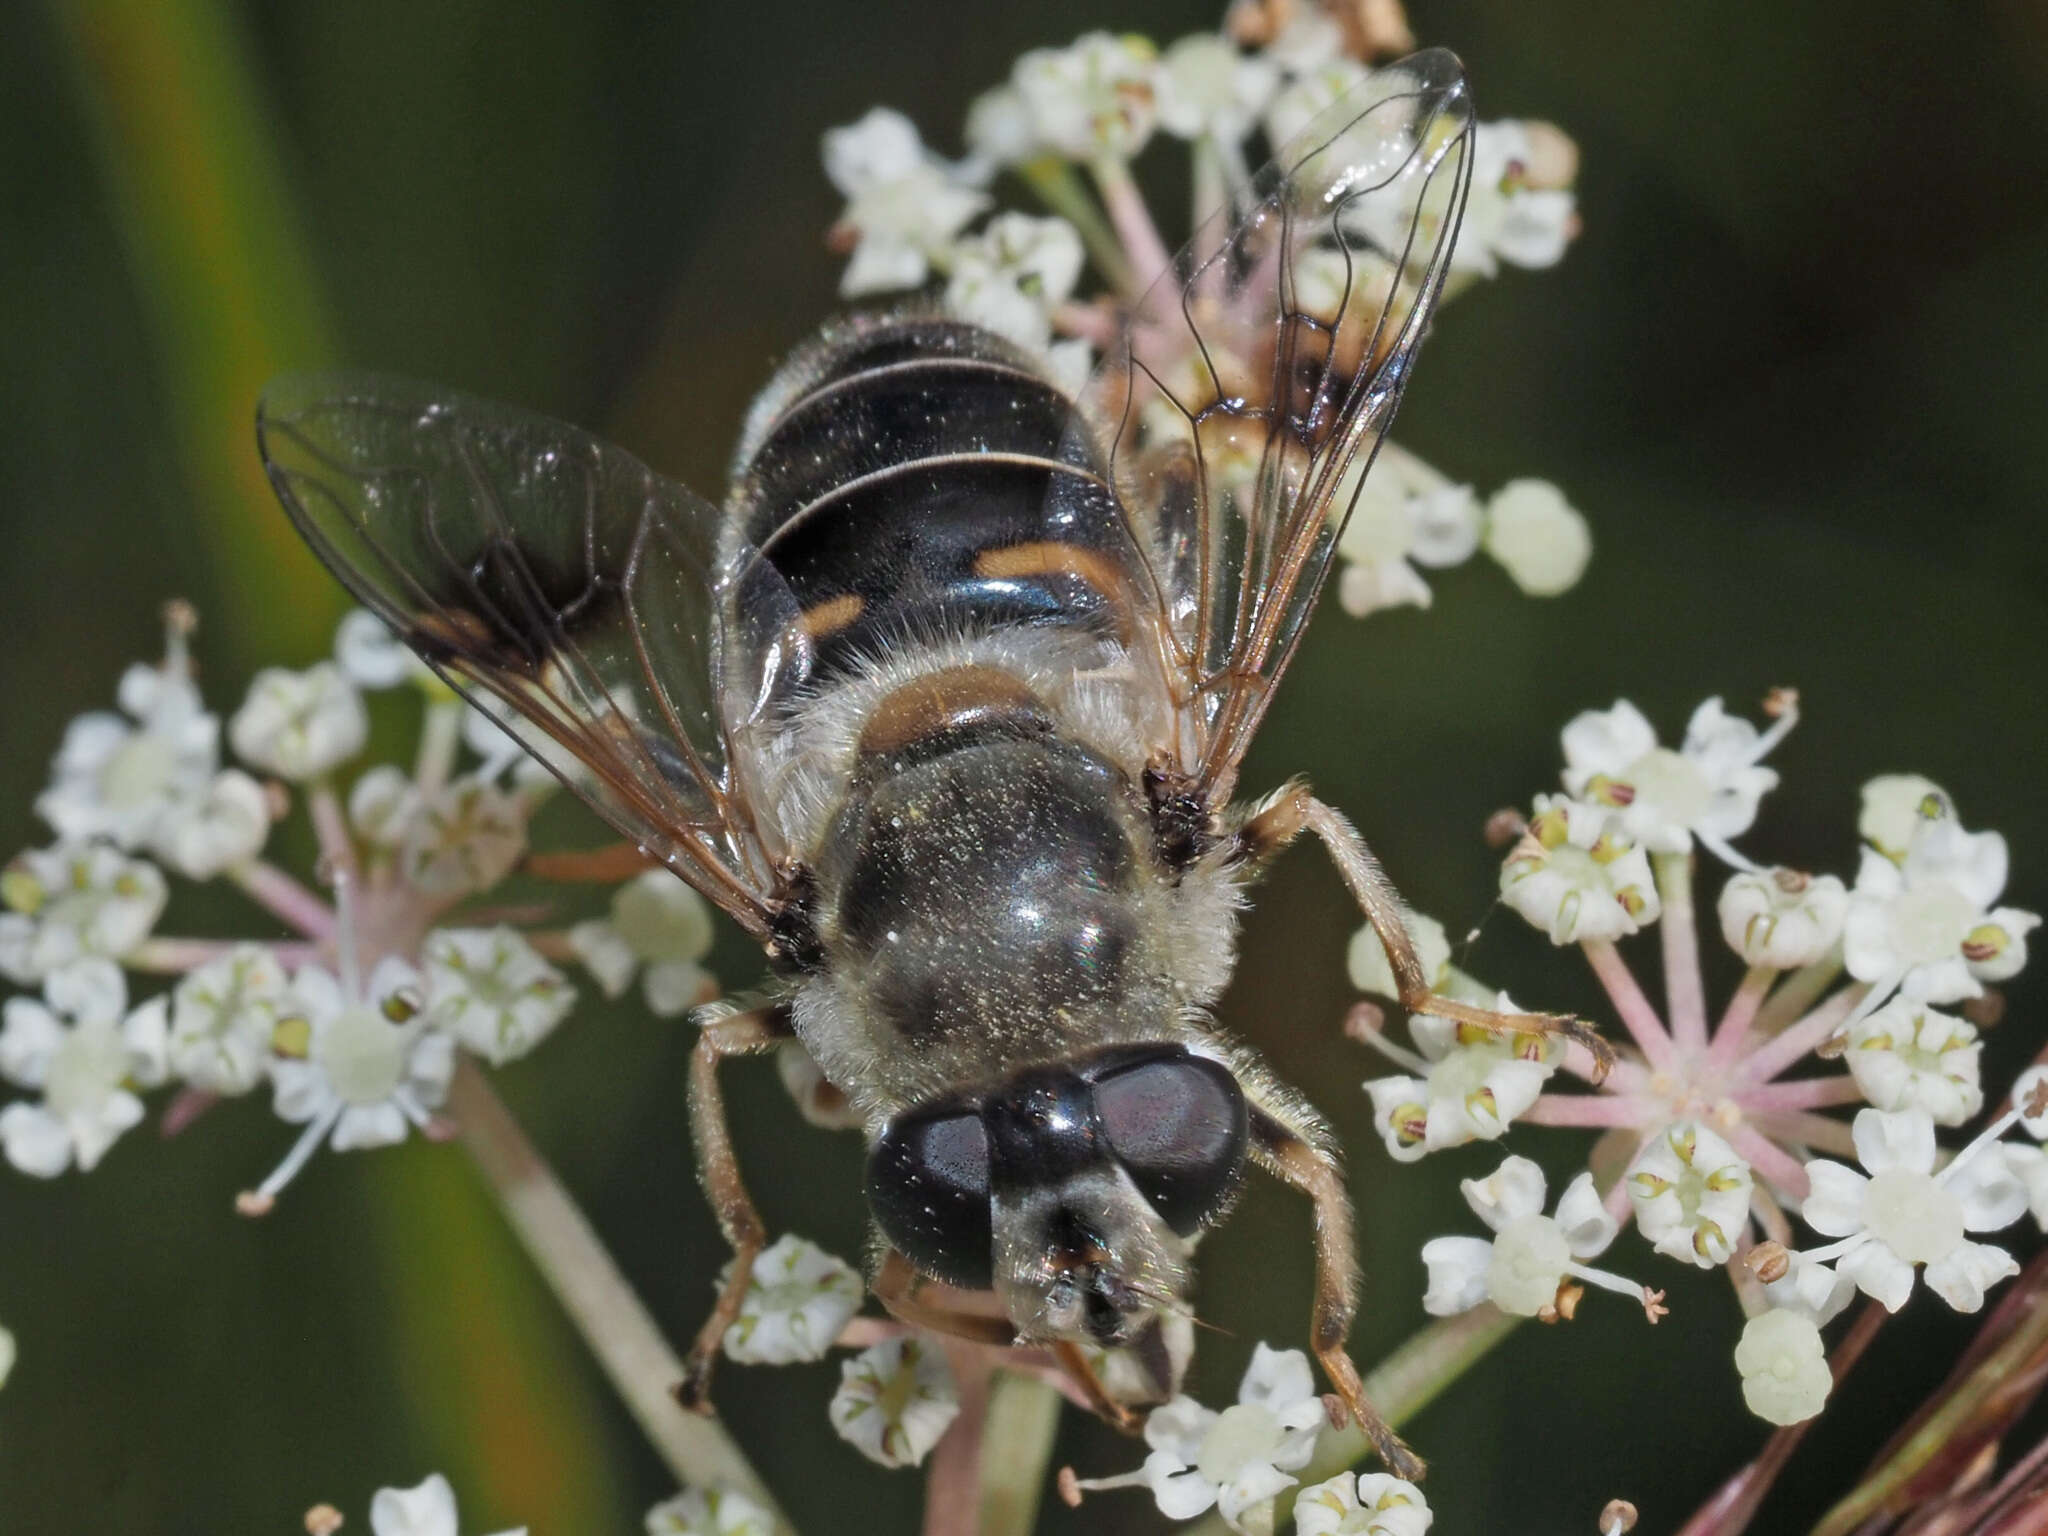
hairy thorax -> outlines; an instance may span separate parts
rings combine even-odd
[[[1107,1043],[1172,1035],[1181,1009],[1168,931],[1174,897],[1154,852],[1152,830],[1142,796],[1122,769],[1097,752],[1047,731],[1030,710],[1019,707],[864,755],[817,860],[830,995],[799,1009],[799,1027],[825,1071],[870,1116],[1004,1075],[1022,1064],[1058,1060]],[[827,1013],[834,1028],[806,1028],[805,1013]]]

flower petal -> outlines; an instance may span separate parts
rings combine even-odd
[[[1853,1136],[1859,1159],[1868,1173],[1876,1175],[1895,1169],[1924,1174],[1932,1172],[1936,1150],[1933,1121],[1926,1111],[1918,1108],[1892,1112],[1866,1108],[1855,1116]]]
[[[1897,1312],[1910,1296],[1913,1286],[1913,1266],[1902,1259],[1883,1243],[1873,1240],[1851,1250],[1837,1261],[1838,1271],[1854,1281],[1858,1288],[1892,1312]]]
[[[1485,1239],[1463,1236],[1437,1237],[1424,1245],[1421,1254],[1428,1271],[1428,1284],[1423,1300],[1424,1310],[1434,1316],[1450,1316],[1470,1310],[1488,1297],[1488,1272],[1492,1257],[1492,1244]]]
[[[1943,1258],[1927,1266],[1925,1276],[1928,1285],[1958,1312],[1971,1313],[1981,1310],[1988,1287],[2019,1273],[2020,1267],[2016,1259],[2002,1248],[1986,1244],[1964,1243]]]
[[[1541,1213],[1545,1203],[1546,1183],[1541,1169],[1529,1159],[1512,1155],[1505,1159],[1493,1175],[1484,1180],[1463,1180],[1460,1187],[1472,1210],[1496,1232],[1524,1216]]]
[[[1586,1171],[1575,1177],[1560,1199],[1555,1218],[1563,1232],[1574,1257],[1583,1260],[1595,1257],[1607,1248],[1618,1232],[1618,1223],[1607,1211],[1595,1187],[1592,1172]]]
[[[458,1536],[456,1498],[447,1479],[437,1472],[412,1489],[385,1488],[378,1491],[371,1502],[370,1519],[373,1536]]]
[[[1801,1216],[1814,1230],[1830,1237],[1846,1237],[1861,1230],[1864,1224],[1863,1205],[1869,1180],[1846,1165],[1827,1160],[1812,1160],[1804,1165],[1811,1189],[1801,1208]]]

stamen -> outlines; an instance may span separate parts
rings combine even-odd
[[[269,1176],[253,1192],[245,1192],[236,1198],[237,1213],[247,1216],[267,1215],[274,1206],[276,1197],[304,1167],[338,1121],[344,1106],[337,1102],[314,1119],[301,1134],[296,1143]]]
[[[195,607],[186,599],[174,598],[165,603],[162,612],[166,638],[163,671],[169,675],[183,678],[190,677],[192,671],[189,654],[189,638],[198,627],[198,615]]]
[[[1388,1039],[1384,1032],[1384,1011],[1369,1001],[1354,1005],[1345,1018],[1344,1032],[1348,1037],[1376,1051],[1407,1072],[1427,1079],[1433,1065],[1417,1053]]]
[[[1695,828],[1693,834],[1702,845],[1728,866],[1746,873],[1762,873],[1763,867],[1719,837]]]

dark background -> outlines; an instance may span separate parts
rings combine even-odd
[[[1562,722],[1625,693],[1672,735],[1708,693],[1748,711],[1770,685],[1800,686],[1807,719],[1775,760],[1786,780],[1743,845],[1759,856],[1853,875],[1857,785],[1880,770],[1924,770],[2013,845],[2013,904],[2048,910],[2048,727],[2038,698],[2048,627],[2041,377],[2048,358],[2048,22],[2032,3],[1723,5],[1417,0],[1417,33],[1466,57],[1482,116],[1550,116],[1582,143],[1584,236],[1559,270],[1486,284],[1446,311],[1399,426],[1406,445],[1485,490],[1522,473],[1554,478],[1593,521],[1598,553],[1585,583],[1562,601],[1525,601],[1484,561],[1441,579],[1433,612],[1321,617],[1248,768],[1250,787],[1302,770],[1361,822],[1410,899],[1457,931],[1486,922],[1469,965],[1532,1005],[1598,1007],[1581,965],[1490,907],[1497,861],[1477,835],[1488,812],[1554,784]],[[324,650],[339,602],[264,502],[246,427],[255,389],[277,368],[349,362],[425,375],[592,424],[713,495],[741,412],[772,361],[833,308],[837,268],[820,241],[839,205],[816,163],[820,130],[891,102],[952,151],[966,104],[1024,49],[1106,24],[1168,39],[1215,21],[1208,3],[638,5],[421,0],[15,4],[0,6],[0,784],[0,852],[45,840],[28,807],[68,716],[109,702],[121,666],[155,653],[161,599],[197,601],[211,703],[229,713],[255,666]],[[331,1498],[361,1527],[370,1490],[445,1469],[464,1496],[465,1530],[628,1531],[668,1483],[451,1148],[322,1157],[262,1225],[229,1210],[293,1134],[255,1101],[229,1107],[169,1146],[136,1131],[90,1176],[41,1185],[0,1169],[0,1311],[23,1355],[0,1401],[0,1530],[8,1534],[292,1531],[307,1503]],[[1614,1266],[1671,1283],[1674,1317],[1650,1336],[1633,1309],[1595,1296],[1570,1330],[1526,1329],[1414,1425],[1444,1532],[1584,1533],[1615,1494],[1666,1532],[1761,1440],[1729,1362],[1739,1315],[1719,1276],[1684,1273],[1625,1238]],[[1397,1171],[1378,1149],[1359,1082],[1376,1067],[1338,1035],[1351,914],[1328,867],[1302,853],[1262,893],[1226,1014],[1333,1116],[1354,1152],[1371,1306],[1353,1344],[1370,1361],[1420,1323],[1421,1241],[1476,1227],[1454,1189],[1500,1156],[1476,1147]],[[675,1338],[695,1328],[723,1253],[692,1178],[681,1109],[685,1030],[595,1006],[501,1083]],[[830,1434],[823,1409],[837,1366],[726,1372],[724,1411],[804,1530],[911,1530],[920,1481],[874,1470]],[[1253,1338],[1302,1342],[1310,1285],[1306,1210],[1262,1189],[1204,1249],[1205,1399],[1227,1401]],[[1971,1331],[1926,1296],[1888,1328],[1757,1529],[1799,1530],[1835,1497]],[[766,1067],[733,1072],[743,1153],[770,1220],[853,1254],[862,1234],[855,1147],[801,1126]],[[2041,982],[2022,976],[1986,1071],[1999,1084],[2038,1041]],[[1045,1514],[1047,1531],[1156,1528],[1135,1494]],[[177,891],[164,932],[260,931],[233,901]],[[1070,1419],[1058,1455],[1094,1472],[1131,1464],[1131,1448]],[[1528,1130],[1511,1141],[1563,1175],[1584,1152],[1580,1133]],[[728,938],[721,969],[744,982],[754,962]]]

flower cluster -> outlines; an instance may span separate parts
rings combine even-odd
[[[220,766],[221,720],[208,711],[192,678],[190,608],[171,605],[163,662],[129,669],[119,688],[122,714],[86,714],[68,728],[37,807],[58,841],[22,852],[0,871],[0,975],[26,990],[0,1007],[0,1076],[23,1093],[0,1110],[0,1151],[18,1170],[41,1177],[92,1168],[145,1113],[142,1092],[174,1088],[165,1129],[176,1130],[217,1101],[268,1088],[275,1114],[302,1129],[279,1166],[239,1199],[243,1212],[261,1214],[320,1146],[366,1149],[448,1129],[440,1115],[463,1051],[496,1067],[529,1053],[568,1017],[578,995],[562,966],[579,962],[605,993],[616,994],[638,973],[654,1011],[671,1014],[717,993],[701,962],[711,943],[710,913],[696,894],[660,871],[618,889],[609,916],[553,928],[533,909],[484,905],[526,856],[528,819],[555,784],[488,715],[460,701],[369,613],[353,612],[339,627],[333,657],[302,671],[265,668],[226,724],[225,739],[242,767]],[[157,933],[175,878],[236,885],[265,916],[252,936],[188,938]],[[354,766],[370,738],[366,692],[404,687],[420,702],[414,763]],[[264,857],[271,829],[299,801],[321,848],[319,878],[306,882]]]
[[[1562,793],[1538,795],[1527,819],[1515,817],[1499,883],[1503,902],[1558,944],[1581,949],[1629,1039],[1612,1071],[1600,1077],[1584,1050],[1454,1028],[1422,1011],[1408,1021],[1414,1049],[1385,1038],[1377,1006],[1361,1004],[1353,1031],[1404,1070],[1366,1083],[1387,1148],[1401,1162],[1466,1142],[1499,1139],[1515,1121],[1599,1131],[1591,1172],[1574,1178],[1554,1216],[1543,1215],[1543,1175],[1519,1156],[1464,1191],[1494,1239],[1440,1238],[1425,1247],[1429,1311],[1450,1314],[1489,1300],[1506,1312],[1569,1319],[1583,1282],[1635,1290],[1583,1265],[1628,1217],[1655,1252],[1696,1267],[1727,1266],[1752,1316],[1736,1354],[1750,1406],[1776,1423],[1817,1413],[1830,1383],[1820,1330],[1860,1291],[1896,1311],[1921,1278],[1948,1305],[1968,1313],[2019,1266],[2005,1249],[1980,1239],[2044,1204],[2047,1154],[2011,1130],[2048,1131],[2046,1071],[2029,1072],[2014,1086],[2012,1105],[1952,1156],[1938,1148],[1936,1128],[1964,1126],[1984,1109],[1978,1025],[1987,988],[2021,969],[2036,915],[2001,905],[2008,851],[1997,833],[1964,831],[1948,796],[1923,777],[1892,775],[1866,785],[1858,828],[1865,842],[1855,880],[1759,865],[1735,848],[1778,776],[1762,763],[1797,721],[1796,696],[1781,689],[1766,700],[1767,728],[1731,715],[1716,698],[1696,709],[1678,748],[1663,747],[1649,721],[1628,702],[1580,715],[1563,730]],[[1717,1021],[1708,1017],[1695,912],[1696,847],[1732,869],[1714,904],[1720,934],[1747,972]],[[1484,1000],[1488,990],[1453,964],[1440,927],[1417,915],[1410,933],[1439,993]],[[1616,941],[1658,927],[1667,999],[1661,1012],[1641,986]],[[1369,932],[1354,947],[1353,977],[1364,991],[1393,994]],[[1800,1249],[1792,1219],[1832,1242]],[[1826,1111],[1861,1104],[1851,1123]],[[1787,1076],[1832,1061],[1847,1069]],[[1574,1078],[1595,1092],[1556,1091]]]
[[[976,98],[966,119],[964,157],[949,161],[926,146],[911,120],[885,107],[823,135],[824,169],[847,203],[828,240],[848,258],[840,291],[855,298],[925,289],[945,312],[988,328],[1036,357],[1061,386],[1077,392],[1126,305],[1169,268],[1169,251],[1130,167],[1160,134],[1186,144],[1196,221],[1249,202],[1256,143],[1277,155],[1317,117],[1361,86],[1369,74],[1360,46],[1403,39],[1353,37],[1331,12],[1305,5],[1285,7],[1284,25],[1239,10],[1224,31],[1189,35],[1163,48],[1140,36],[1098,32],[1022,55],[1006,81]],[[1432,601],[1423,570],[1456,566],[1484,549],[1528,595],[1555,596],[1576,583],[1592,552],[1586,522],[1547,481],[1518,478],[1484,499],[1399,447],[1386,446],[1371,477],[1336,498],[1353,508],[1339,544],[1338,603],[1355,615]],[[1548,123],[1505,121],[1477,124],[1472,137],[1473,187],[1446,288],[1452,294],[1507,267],[1544,268],[1559,262],[1579,227],[1573,191],[1578,153],[1569,138]],[[998,209],[993,190],[1005,172],[1037,197],[1041,212]],[[1095,297],[1080,291],[1090,268],[1112,291]]]

